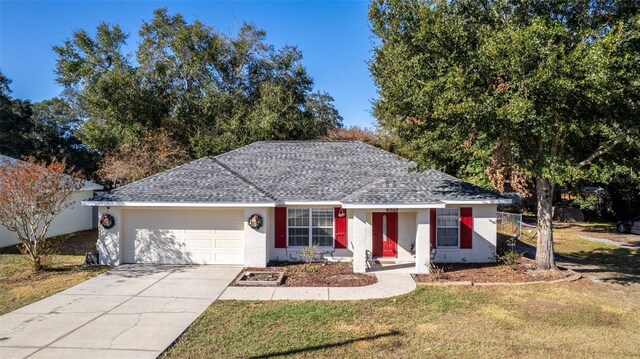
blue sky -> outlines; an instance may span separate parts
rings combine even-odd
[[[244,21],[253,23],[267,31],[267,41],[277,46],[286,44],[297,45],[303,53],[305,66],[315,82],[315,90],[328,91],[333,97],[346,125],[373,126],[375,121],[370,113],[372,100],[376,95],[375,87],[370,77],[366,62],[371,57],[371,38],[367,19],[368,1],[152,1],[10,1],[0,0],[0,68],[13,82],[11,86],[14,97],[38,101],[58,95],[62,89],[54,81],[55,56],[51,48],[70,36],[74,30],[85,29],[92,32],[100,21],[119,24],[129,36],[127,50],[133,50],[138,40],[137,32],[143,20],[150,20],[154,8],[167,7],[171,13],[182,13],[188,21],[198,19],[225,33],[234,33]]]

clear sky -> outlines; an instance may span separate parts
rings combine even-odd
[[[130,35],[126,50],[133,51],[138,41],[137,32],[143,20],[150,20],[153,10],[160,7],[167,7],[171,13],[180,13],[189,21],[200,20],[222,32],[234,34],[244,21],[250,22],[267,31],[267,42],[279,46],[286,44],[297,45],[302,51],[305,65],[309,74],[314,80],[316,90],[327,91],[333,96],[346,125],[373,126],[375,121],[371,114],[371,101],[376,95],[375,87],[370,76],[366,62],[371,56],[371,39],[367,17],[368,1],[119,1],[12,1],[0,0],[0,70],[13,81],[11,85],[14,97],[38,101],[58,95],[61,89],[54,80],[55,55],[51,49],[53,45],[61,44],[75,30],[84,29],[92,33],[100,21],[119,24],[124,31]]]

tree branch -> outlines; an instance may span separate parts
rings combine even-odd
[[[615,146],[624,140],[628,133],[627,132],[623,132],[603,144],[592,154],[589,157],[577,164],[577,168],[579,169],[591,164],[596,158],[611,151]]]

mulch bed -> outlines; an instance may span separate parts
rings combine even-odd
[[[549,281],[568,277],[571,273],[565,270],[561,270],[553,272],[544,272],[536,271],[534,261],[526,258],[522,258],[517,265],[505,265],[498,263],[460,263],[438,264],[437,267],[442,269],[444,273],[437,273],[432,269],[431,274],[423,275],[414,275],[414,280],[418,283],[451,282],[462,282],[469,281],[475,283],[487,283],[491,282],[510,283],[524,282]]]
[[[283,262],[273,262],[270,267],[262,268],[246,268],[245,271],[259,272],[262,271],[284,271],[284,279],[281,286],[288,287],[351,287],[364,286],[376,283],[377,279],[374,275],[353,273],[352,264],[347,262],[326,262],[306,264],[305,263]],[[234,286],[237,286],[234,281]]]

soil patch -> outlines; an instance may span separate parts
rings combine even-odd
[[[566,270],[562,270],[551,272],[544,272],[536,271],[534,261],[526,258],[522,258],[517,265],[505,265],[498,263],[460,263],[438,264],[436,270],[431,269],[431,274],[423,275],[414,275],[414,280],[418,283],[449,282],[463,282],[468,281],[476,283],[486,283],[491,282],[512,283],[523,282],[546,281],[561,279],[572,274]]]
[[[353,287],[370,285],[377,282],[375,275],[353,273],[352,264],[347,262],[326,262],[314,263],[272,262],[267,268],[246,268],[246,271],[257,272],[284,272],[284,278],[281,286],[288,287]]]

